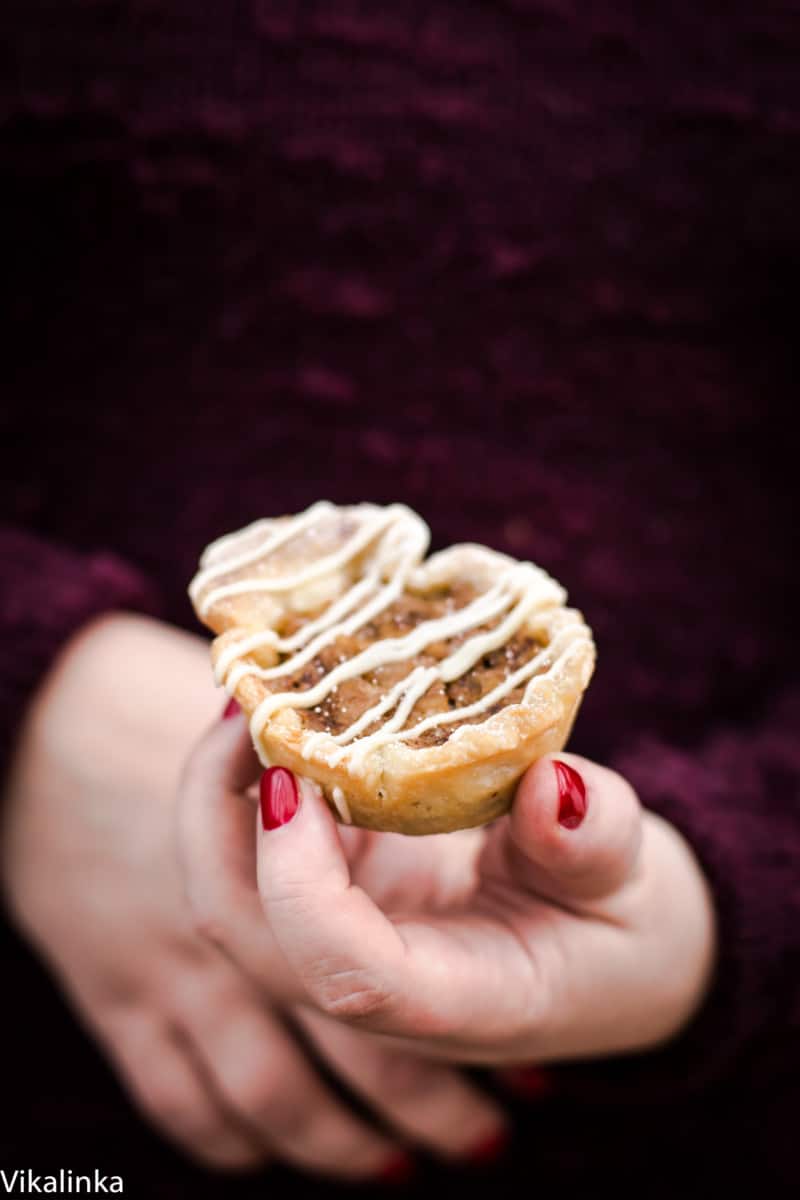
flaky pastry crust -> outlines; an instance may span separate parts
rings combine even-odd
[[[469,588],[469,595],[481,597],[518,563],[506,555],[472,544],[453,546],[422,561],[428,528],[403,505],[383,510],[369,504],[338,508],[322,505],[319,517],[277,518],[211,545],[190,590],[198,616],[218,634],[211,648],[214,666],[251,721],[255,746],[264,764],[281,765],[318,782],[336,818],[363,828],[416,835],[445,832],[484,824],[507,812],[520,775],[535,759],[564,747],[594,666],[595,650],[590,631],[579,611],[565,607],[562,589],[539,570],[531,587],[541,588],[542,599],[518,625],[516,635],[535,639],[541,666],[527,681],[523,700],[493,706],[495,710],[460,723],[452,714],[438,717],[440,744],[424,745],[417,739],[381,733],[381,717],[368,729],[375,737],[355,738],[345,746],[330,732],[310,724],[306,709],[283,704],[262,720],[258,714],[280,687],[262,675],[287,660],[268,643],[238,654],[236,647],[293,622],[296,629],[318,618],[376,565],[376,546],[390,555],[381,582],[398,570],[387,527],[348,561],[289,591],[271,591],[271,580],[298,576],[335,553],[382,514],[398,510],[398,527],[407,530],[413,563],[406,566],[403,591],[422,601],[451,587]],[[258,560],[259,544],[284,535],[305,518],[295,537]],[[267,580],[262,591],[248,591],[247,580]],[[476,632],[472,628],[460,641],[448,642],[444,653]],[[413,708],[404,731],[416,723]],[[491,620],[476,628],[494,630]]]

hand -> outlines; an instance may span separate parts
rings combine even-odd
[[[574,755],[562,754],[541,760],[523,776],[510,815],[489,827],[476,862],[474,843],[447,834],[440,852],[430,840],[371,835],[390,840],[390,893],[379,905],[360,879],[361,864],[351,847],[366,835],[338,826],[314,784],[296,780],[298,808],[287,824],[268,830],[256,819],[256,864],[262,911],[261,930],[279,945],[310,1019],[333,1018],[344,1028],[368,1031],[384,1044],[451,1061],[499,1064],[602,1055],[651,1047],[677,1033],[696,1011],[707,988],[714,957],[714,917],[707,887],[693,854],[674,827],[642,809],[630,786],[616,773]],[[237,867],[202,831],[211,828],[210,813],[240,809],[253,771],[245,736],[216,730],[196,752],[186,778],[183,806],[184,854],[192,897],[216,941],[257,976],[258,915],[242,881],[249,859],[244,838],[237,843]],[[585,791],[585,816],[559,823],[560,802],[580,801]],[[446,878],[461,879],[453,905],[436,903]]]
[[[92,623],[67,646],[34,700],[23,729],[4,802],[1,848],[3,884],[17,923],[51,964],[81,1019],[103,1045],[133,1098],[158,1127],[195,1157],[220,1167],[253,1166],[278,1156],[305,1167],[353,1178],[379,1174],[396,1159],[404,1135],[414,1138],[419,1114],[404,1115],[416,1089],[427,1084],[446,1101],[444,1114],[463,1122],[454,1132],[435,1119],[423,1140],[440,1152],[455,1154],[499,1125],[500,1116],[493,1104],[451,1069],[367,1044],[370,1036],[347,1029],[335,1048],[367,1074],[388,1076],[388,1132],[378,1132],[333,1094],[300,1044],[276,999],[292,974],[276,944],[263,940],[258,950],[275,986],[260,990],[196,930],[174,856],[175,799],[184,759],[204,728],[219,723],[221,700],[213,685],[206,642],[153,621],[116,615]]]

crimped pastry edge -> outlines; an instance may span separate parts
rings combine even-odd
[[[284,766],[318,783],[337,821],[343,819],[333,799],[334,788],[341,788],[353,824],[363,828],[417,835],[445,832],[482,825],[508,811],[519,776],[538,758],[561,749],[567,741],[583,694],[594,670],[595,650],[590,631],[580,611],[557,604],[536,613],[530,629],[546,627],[550,641],[565,623],[576,623],[562,662],[542,679],[529,704],[510,704],[480,723],[459,726],[459,735],[433,747],[411,748],[399,741],[379,745],[352,764],[347,756],[334,767],[325,761],[325,738],[305,756],[303,748],[310,733],[294,709],[286,708],[274,713],[258,737],[256,747],[264,763]],[[508,556],[476,544],[461,544],[432,555],[416,568],[410,585],[423,589],[459,579],[486,587],[500,569],[516,562]],[[243,675],[232,693],[249,718],[270,691],[256,675]],[[222,627],[227,629],[212,644],[213,661],[242,633],[228,602]],[[213,622],[213,611],[205,619]]]

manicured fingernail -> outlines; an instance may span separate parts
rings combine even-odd
[[[265,831],[273,830],[289,822],[299,807],[299,797],[296,781],[291,771],[281,767],[270,767],[263,774],[260,781],[260,807],[262,824]]]
[[[403,1184],[416,1175],[416,1165],[414,1159],[407,1153],[399,1152],[388,1160],[384,1166],[374,1177],[381,1182],[389,1184]]]
[[[553,759],[553,765],[557,776],[559,803],[558,820],[563,827],[571,830],[577,828],[583,820],[587,810],[586,789],[583,779],[575,769],[566,763]]]
[[[505,1154],[510,1144],[510,1133],[505,1129],[499,1129],[485,1137],[471,1147],[463,1156],[464,1160],[474,1164],[486,1164],[497,1161]]]
[[[555,1088],[550,1074],[537,1067],[515,1067],[506,1069],[498,1073],[502,1082],[513,1092],[530,1099],[539,1098],[551,1093]]]
[[[241,708],[237,700],[233,697],[231,697],[224,708],[222,715],[222,719],[225,720],[232,718],[241,712]]]

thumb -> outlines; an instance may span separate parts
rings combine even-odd
[[[318,787],[280,767],[271,767],[262,775],[257,864],[259,889],[268,925],[296,976],[304,986],[307,1000],[327,1015],[372,1032],[437,1043],[443,1036],[471,1050],[486,1050],[486,1029],[513,1027],[531,1008],[531,962],[522,937],[482,915],[474,921],[466,911],[388,916],[358,884],[353,882],[337,825]]]
[[[637,796],[628,782],[615,772],[576,755],[559,753],[537,761],[523,776],[516,793],[508,822],[502,826],[501,849],[505,867],[518,886],[573,909],[612,895],[635,877],[641,840],[641,809]]]

